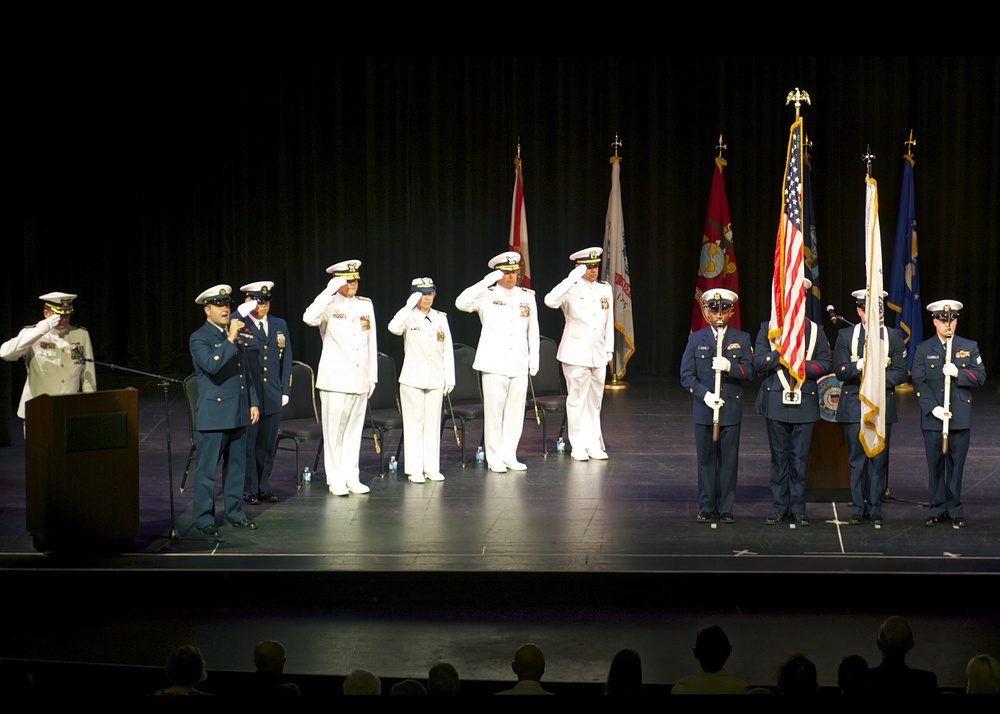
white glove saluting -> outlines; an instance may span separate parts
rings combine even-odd
[[[569,277],[576,279],[583,277],[587,271],[587,266],[582,264],[578,264],[569,272]]]
[[[423,297],[423,293],[417,292],[412,292],[408,298],[406,304],[410,309],[414,309],[417,305],[422,297]]]
[[[347,280],[344,278],[339,276],[335,276],[328,282],[327,289],[331,294],[336,293],[344,286],[347,284]]]
[[[56,328],[60,321],[62,316],[57,314],[53,314],[48,317],[44,318],[37,323],[36,327],[41,330],[47,332]]]

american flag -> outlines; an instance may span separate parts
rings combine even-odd
[[[801,148],[803,131],[802,119],[798,118],[791,127],[788,145],[786,170],[783,183],[782,208],[775,245],[771,314],[769,325],[769,338],[779,352],[781,362],[800,384],[805,380],[805,307],[803,260],[804,239],[803,232]]]

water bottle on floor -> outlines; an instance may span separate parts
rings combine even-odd
[[[307,466],[303,468],[302,475],[302,481],[307,483],[312,481],[312,473],[310,468]]]
[[[398,463],[394,455],[390,456],[389,463],[389,471],[393,473],[398,472]]]
[[[484,450],[482,446],[478,446],[475,457],[475,461],[477,464],[481,464],[485,462],[485,455]]]

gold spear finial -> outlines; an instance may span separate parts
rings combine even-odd
[[[913,130],[911,129],[909,133],[909,139],[903,143],[906,148],[906,154],[904,154],[904,158],[911,162],[911,166],[914,162],[914,158],[912,149],[917,143],[915,139],[913,139]]]
[[[615,157],[618,157],[618,149],[623,146],[622,142],[619,140],[619,136],[616,131],[614,143],[613,141],[612,145],[614,150]]]
[[[812,105],[808,92],[802,91],[797,87],[786,96],[786,106],[794,101],[795,111],[795,115],[796,121],[799,117],[799,109],[802,102]]]
[[[517,151],[516,158],[519,162],[520,158],[520,154],[521,148],[520,143],[520,139],[518,136],[517,147]]]
[[[718,143],[716,147],[718,151],[718,158],[722,158],[722,150],[727,149],[727,145],[723,141],[723,136],[720,132]]]
[[[876,158],[874,154],[870,152],[870,143],[866,148],[866,152],[861,159],[866,162],[866,174],[867,178],[871,178],[871,162]]]

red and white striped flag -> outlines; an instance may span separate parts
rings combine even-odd
[[[518,147],[518,156],[515,160],[515,181],[512,204],[510,235],[508,249],[517,252],[521,255],[521,265],[518,282],[521,287],[531,288],[531,275],[528,251],[528,238],[526,212],[524,205],[523,188],[523,181],[520,156],[520,147]]]
[[[800,384],[805,380],[805,302],[803,256],[804,246],[803,227],[801,150],[803,133],[802,118],[797,118],[790,131],[783,188],[782,208],[776,240],[772,286],[772,302],[768,336],[779,352],[781,362]]]

